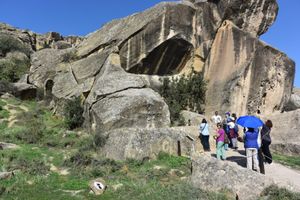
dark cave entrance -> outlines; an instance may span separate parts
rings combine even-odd
[[[171,75],[178,74],[183,68],[190,57],[193,47],[190,43],[183,39],[179,38],[174,38],[168,40],[164,42],[149,53],[146,58],[145,58],[139,63],[128,70],[129,73],[141,74],[154,75],[161,75],[159,76],[167,75]]]

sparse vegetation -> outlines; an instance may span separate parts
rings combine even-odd
[[[84,111],[82,106],[80,97],[77,97],[72,100],[68,101],[66,105],[65,104],[64,113],[65,121],[68,128],[72,130],[73,129],[80,127],[81,127],[84,121],[83,115],[83,111]]]
[[[183,119],[180,115],[180,111],[183,110],[188,109],[192,111],[200,113],[204,112],[204,108],[203,106],[205,102],[206,82],[203,77],[203,73],[198,73],[194,71],[187,76],[183,75],[180,77],[170,79],[165,77],[163,80],[163,85],[159,91],[161,95],[165,98],[165,100],[169,107],[171,116],[171,121],[173,125],[175,124],[179,125],[183,123]]]
[[[17,51],[21,52],[27,55],[28,57],[30,54],[30,49],[18,39],[8,34],[2,33],[0,33],[0,53],[5,56],[8,52],[12,52]]]
[[[0,101],[0,106],[8,105],[18,111],[17,118],[18,122],[9,128],[6,125],[0,128],[0,141],[16,143],[20,147],[16,149],[6,149],[0,151],[0,171],[14,171],[14,175],[11,179],[1,180],[0,193],[0,199],[60,199],[64,200],[83,199],[100,199],[89,192],[88,185],[90,180],[101,177],[106,181],[108,188],[100,198],[105,200],[116,199],[147,199],[151,200],[160,199],[170,200],[177,199],[190,199],[217,200],[234,199],[232,195],[227,191],[215,192],[208,192],[192,186],[186,180],[190,175],[190,160],[187,158],[174,156],[161,152],[155,160],[150,159],[138,160],[131,159],[124,161],[116,161],[102,157],[99,147],[105,141],[100,134],[100,139],[95,139],[96,136],[84,133],[82,130],[70,131],[66,129],[63,119],[53,115],[41,104],[31,101],[22,101],[12,98],[4,101]],[[264,191],[263,196],[269,199],[296,199],[297,195],[282,189],[272,188]],[[22,132],[30,134],[27,129],[38,132],[31,137],[21,134]],[[68,170],[69,174],[59,174],[62,169]],[[23,108],[26,107],[28,111]]]
[[[79,58],[78,57],[76,53],[76,51],[70,51],[66,53],[63,55],[62,61],[67,63],[75,61]]]
[[[278,186],[274,185],[271,186],[267,188],[262,192],[261,196],[266,197],[261,199],[276,200],[300,200],[300,193],[295,193],[291,192],[284,188],[279,188]]]
[[[278,153],[274,153],[273,155],[273,159],[277,162],[281,163],[281,164],[285,165],[298,169],[300,169],[300,156],[291,156],[283,155]]]
[[[30,62],[28,58],[24,59],[12,58],[8,59],[4,59],[0,60],[0,78],[3,82],[3,80],[10,82],[14,82],[18,81],[21,77],[23,75],[28,72],[30,66]]]

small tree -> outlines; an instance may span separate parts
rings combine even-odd
[[[72,130],[73,129],[80,127],[81,127],[84,121],[83,114],[83,108],[81,104],[81,100],[80,97],[77,97],[72,100],[68,101],[64,108],[64,115],[66,124],[68,128]]]
[[[176,123],[180,125],[184,122],[180,115],[180,111],[186,109],[191,110],[195,112],[202,113],[204,112],[203,105],[205,102],[206,82],[204,79],[203,73],[198,73],[193,70],[191,74],[187,75],[183,75],[177,78],[172,77],[172,79],[167,78],[163,79],[163,83],[161,88],[160,88],[159,92],[164,98],[170,109],[171,121],[173,125]]]

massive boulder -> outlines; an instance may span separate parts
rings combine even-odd
[[[163,128],[157,129],[153,128],[143,129],[131,128],[127,129],[121,128],[123,129],[118,129],[105,133],[101,133],[108,136],[106,143],[102,149],[103,156],[110,158],[118,160],[135,159],[141,160],[146,158],[151,159],[156,158],[159,153],[162,152],[168,153],[172,155],[180,155],[191,156],[194,152],[194,144],[190,137],[190,133],[187,129],[173,128]]]
[[[292,111],[298,109],[300,109],[300,89],[298,88],[294,88],[291,96],[289,101],[285,107],[285,109],[283,110],[288,111]]]
[[[39,87],[45,87],[45,91],[54,96],[56,100],[72,98],[78,96],[83,96],[85,124],[96,129],[108,130],[125,127],[152,127],[156,128],[169,126],[169,112],[167,106],[159,95],[150,88],[160,88],[159,77],[176,76],[189,73],[192,69],[205,72],[206,77],[209,81],[207,95],[207,112],[214,110],[232,110],[239,114],[252,113],[258,110],[264,113],[269,113],[282,110],[284,106],[290,97],[295,64],[284,54],[260,41],[257,37],[267,31],[277,17],[278,6],[275,0],[240,1],[234,0],[186,0],[181,2],[163,2],[143,12],[110,22],[97,31],[90,34],[73,49],[39,51],[32,56],[32,66],[28,81]],[[52,33],[47,36],[55,43],[67,41],[58,34]],[[43,57],[51,55],[49,60]],[[72,37],[70,41],[77,43]]]
[[[136,75],[126,73],[120,66],[120,57],[116,54],[111,54],[102,67],[99,73],[99,77],[95,82],[86,100],[86,118],[95,128],[99,128],[102,130],[110,130],[115,128],[128,127],[154,128],[163,127],[167,127],[170,123],[170,119],[168,107],[159,94],[148,88],[144,88],[145,84],[142,78]]]
[[[300,129],[300,109],[297,110],[288,112],[287,112],[269,115],[268,119],[272,120],[273,124],[273,127],[271,131],[271,135],[272,141],[271,148],[276,151],[283,154],[292,155],[300,155],[300,137],[299,133]]]
[[[227,190],[231,192],[238,197],[236,199],[251,200],[258,199],[262,191],[266,188],[274,183],[273,181],[267,178],[263,175],[248,169],[240,167],[236,163],[220,161],[215,158],[210,157],[212,156],[202,155],[204,156],[195,157],[192,162],[192,171],[191,182],[195,187],[211,191],[218,191]]]
[[[266,115],[274,112],[283,110],[284,106],[290,98],[295,71],[295,63],[283,53],[260,41],[256,38],[241,30],[230,21],[224,21],[217,34],[205,66],[205,76],[209,81],[207,91],[206,104],[206,111],[209,113],[219,109],[223,112],[230,110],[240,114],[252,114],[258,111]]]

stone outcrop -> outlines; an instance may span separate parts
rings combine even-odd
[[[221,191],[225,189],[231,192],[235,195],[237,195],[238,199],[253,200],[258,198],[263,190],[267,187],[273,184],[273,181],[267,178],[263,175],[248,169],[240,167],[235,163],[219,161],[215,158],[211,158],[210,156],[205,155],[194,158],[192,162],[192,171],[191,182],[195,187],[211,191]]]
[[[291,89],[293,85],[293,79],[295,72],[295,66],[294,62],[281,52],[260,41],[256,38],[241,30],[229,21],[225,21],[218,31],[211,50],[210,55],[206,62],[205,71],[206,78],[209,79],[206,103],[206,111],[211,112],[215,110],[220,110],[223,112],[230,110],[240,114],[252,114],[259,110],[264,114],[269,114],[275,111],[283,110],[284,106],[288,101],[291,94]]]
[[[160,77],[173,76],[178,76],[189,73],[192,69],[205,72],[208,83],[206,113],[216,110],[225,111],[230,110],[239,114],[253,113],[259,110],[264,114],[283,110],[290,97],[294,74],[294,63],[284,54],[259,40],[258,36],[266,32],[275,20],[278,12],[278,6],[275,0],[245,0],[241,1],[233,0],[187,0],[180,2],[163,2],[143,12],[112,21],[83,39],[72,36],[64,37],[57,33],[53,32],[43,35],[34,34],[27,31],[18,31],[10,27],[1,28],[22,36],[23,41],[28,41],[33,51],[44,48],[43,43],[52,48],[38,51],[31,55],[31,67],[28,79],[29,83],[44,89],[46,94],[52,95],[57,105],[64,100],[78,96],[82,97],[84,108],[85,125],[94,129],[108,130],[125,127],[154,128],[168,127],[170,123],[168,107],[160,96],[153,89],[158,89],[161,85],[159,81]]]
[[[13,89],[12,94],[16,97],[17,97],[23,100],[27,100],[34,99],[37,95],[37,87],[36,87],[33,85],[25,83],[13,83]]]
[[[125,160],[130,158],[135,159],[141,160],[146,158],[151,159],[155,158],[160,152],[164,152],[168,153],[172,155],[183,155],[190,156],[193,152],[193,142],[187,137],[190,133],[187,130],[175,128],[147,129],[132,129],[134,128],[127,129],[121,128],[123,129],[118,129],[105,133],[101,133],[108,136],[105,146],[101,149],[105,157],[111,158],[117,160]]]
[[[272,143],[270,147],[274,150],[275,150],[281,153],[289,155],[299,155],[300,153],[300,137],[299,133],[300,129],[300,109],[294,111],[286,112],[275,114],[268,116],[268,119],[272,120],[273,124],[273,129],[272,127],[271,133]]]
[[[24,30],[18,29],[7,24],[1,23],[0,24],[0,32],[3,33],[7,34],[19,39],[20,40],[25,44],[27,45],[27,47],[33,51],[37,51],[46,48],[63,49],[71,47],[76,45],[80,43],[83,39],[82,37],[76,36],[69,36],[65,37],[60,34],[56,32],[49,32],[45,34],[38,34],[28,30]]]
[[[184,110],[185,111],[181,111],[181,115],[184,119],[186,125],[191,126],[199,126],[204,118],[205,119],[208,121],[208,119],[203,115],[193,112]]]
[[[285,107],[284,110],[287,111],[292,111],[298,109],[300,109],[300,89],[298,88],[293,88],[293,92],[292,93],[289,101]]]

